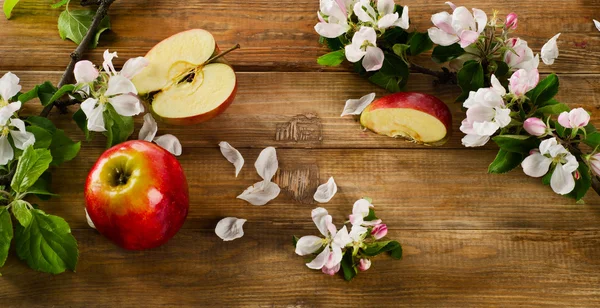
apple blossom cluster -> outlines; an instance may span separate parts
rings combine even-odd
[[[0,166],[6,166],[14,157],[14,149],[23,150],[27,147],[35,143],[35,137],[33,133],[26,131],[25,122],[18,117],[17,114],[23,104],[19,101],[12,101],[22,88],[19,84],[20,79],[14,74],[9,72],[0,77]]]
[[[311,213],[312,219],[323,237],[308,235],[295,240],[295,253],[301,256],[315,256],[306,266],[311,269],[319,270],[328,275],[334,275],[341,271],[346,280],[350,280],[360,271],[367,271],[370,267],[372,258],[387,251],[395,259],[402,259],[402,247],[397,241],[387,240],[385,237],[388,231],[387,226],[375,216],[374,207],[367,197],[354,202],[352,213],[348,218],[348,222],[351,226],[349,232],[346,224],[339,229],[333,224],[333,219],[326,209],[321,207],[313,209]]]

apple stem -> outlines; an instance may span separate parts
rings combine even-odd
[[[236,45],[214,56],[205,61],[203,65],[209,64],[210,63],[217,59],[222,57],[231,52],[237,49],[241,48],[240,44],[236,44]]]

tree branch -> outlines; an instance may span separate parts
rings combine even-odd
[[[82,5],[86,5],[90,4],[99,3],[96,13],[86,34],[78,46],[70,55],[71,59],[57,86],[59,88],[73,80],[73,72],[75,64],[80,60],[90,45],[96,33],[101,22],[107,14],[110,6],[115,0],[98,0],[92,1],[86,0],[82,0]],[[54,103],[47,105],[39,115],[43,117],[47,117],[56,103]]]
[[[410,68],[412,72],[420,73],[433,76],[439,80],[435,81],[440,84],[457,84],[457,77],[456,73],[450,72],[447,68],[442,68],[442,71],[434,71],[414,63],[410,63]]]

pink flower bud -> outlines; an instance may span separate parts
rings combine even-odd
[[[341,263],[338,263],[338,264],[331,268],[325,267],[327,266],[322,267],[322,272],[328,275],[332,276],[336,274],[340,269],[340,267]]]
[[[594,174],[598,176],[600,176],[600,153],[598,153],[593,155],[592,155],[590,159],[589,160],[590,165]]]
[[[378,224],[372,229],[371,234],[377,241],[387,235],[388,230],[386,225],[384,224]]]
[[[541,119],[533,117],[531,118],[526,119],[523,125],[525,130],[531,135],[536,136],[541,136],[545,134],[546,134],[547,126]]]
[[[507,15],[506,22],[505,24],[507,29],[513,29],[513,30],[517,28],[518,18],[517,14],[515,13],[511,13]]]
[[[579,171],[578,170],[574,170],[576,171],[573,174],[573,176],[575,180],[579,180],[581,177],[581,175]]]
[[[371,265],[371,261],[368,259],[360,259],[358,266],[358,269],[361,271],[365,271],[369,269]]]

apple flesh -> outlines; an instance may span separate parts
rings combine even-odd
[[[452,124],[452,117],[451,112],[446,104],[437,98],[427,94],[411,92],[401,92],[382,97],[376,100],[367,107],[361,115],[360,119],[361,125],[379,134],[394,137],[403,137],[418,143],[433,145],[440,145],[446,142],[450,135]]]
[[[140,95],[149,106],[152,113],[160,120],[169,124],[182,125],[195,124],[206,121],[222,113],[234,100],[237,90],[237,81],[235,73],[231,66],[221,59],[206,63],[219,52],[213,36],[207,31],[200,29],[193,29],[176,34],[160,42],[144,56],[150,64],[132,79]]]
[[[133,140],[116,145],[103,153],[90,171],[85,186],[86,210],[96,229],[103,235],[121,247],[132,250],[150,249],[164,244],[176,234],[185,221],[189,207],[188,185],[182,169],[175,156],[155,144],[139,140]]]

